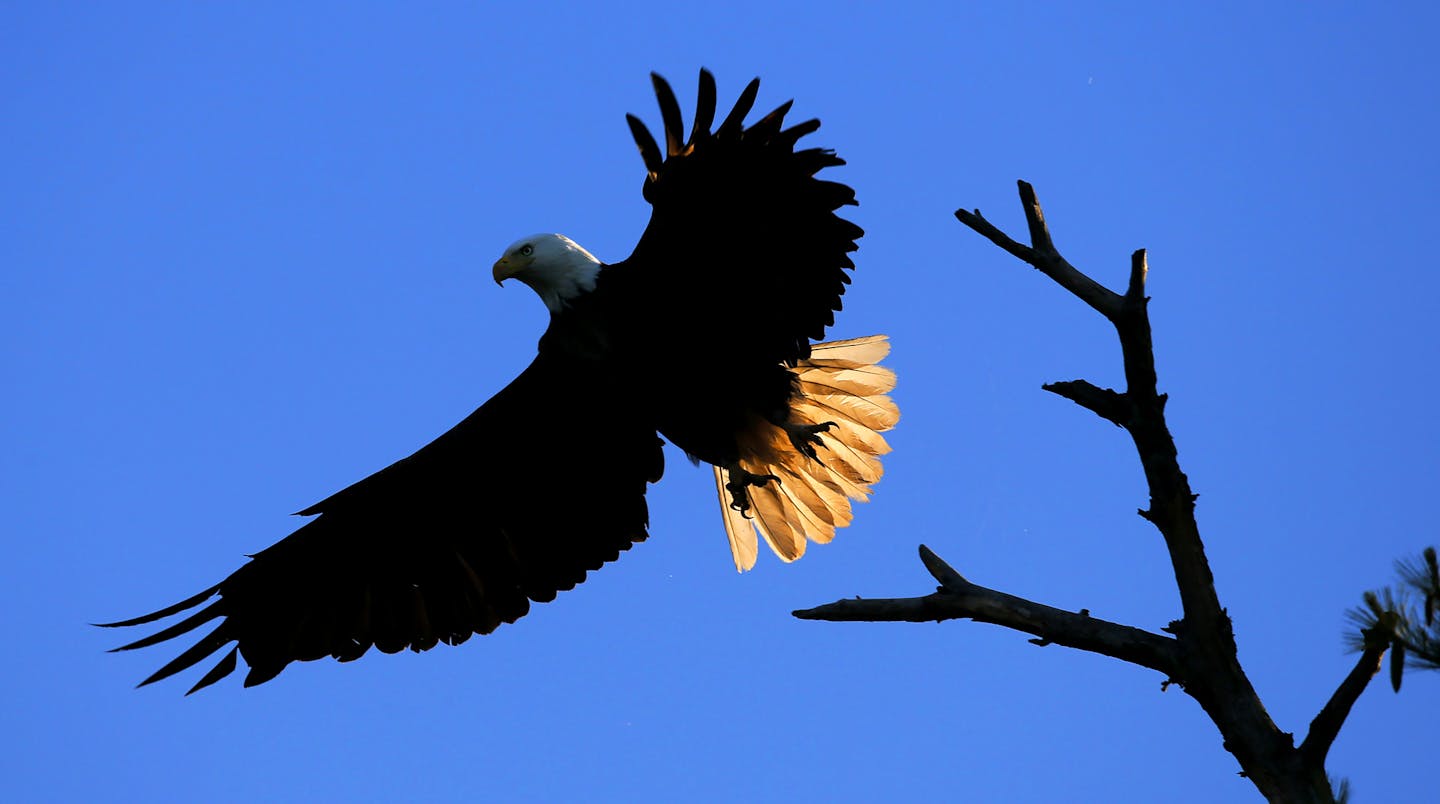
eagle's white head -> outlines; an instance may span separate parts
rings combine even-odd
[[[493,265],[493,275],[498,285],[508,278],[517,279],[533,289],[552,313],[559,312],[571,300],[594,289],[601,264],[594,256],[570,239],[560,234],[537,234],[517,241],[508,247],[501,258]]]

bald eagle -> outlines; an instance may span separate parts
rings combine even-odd
[[[817,119],[784,128],[789,102],[745,127],[760,82],[751,81],[728,116],[712,131],[717,90],[711,74],[701,70],[695,119],[687,139],[674,93],[664,79],[652,74],[664,127],[663,149],[637,117],[626,116],[647,172],[642,193],[654,211],[631,256],[608,265],[562,234],[540,234],[514,242],[492,267],[496,282],[515,279],[535,290],[551,313],[535,359],[516,379],[463,421],[417,452],[297,513],[313,518],[214,586],[167,608],[105,627],[140,626],[208,604],[173,625],[115,650],[149,647],[218,620],[220,624],[140,684],[162,680],[232,646],[190,689],[192,693],[234,672],[239,654],[249,667],[244,686],[263,684],[296,660],[355,660],[373,646],[386,653],[458,644],[520,618],[647,537],[646,487],[662,477],[662,435],[696,461],[713,465],[732,557],[742,572],[756,562],[757,534],[787,562],[851,521],[850,500],[866,499],[888,447],[880,433],[894,425],[899,414],[887,395],[895,376],[877,365],[889,348],[884,336],[817,344],[839,308],[861,229],[835,213],[855,201],[852,188],[815,175],[844,162],[827,149],[795,149],[796,141],[820,127]]]

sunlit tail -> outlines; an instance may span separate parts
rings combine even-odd
[[[810,358],[794,367],[801,396],[791,404],[792,422],[807,425],[834,424],[822,434],[815,460],[801,453],[784,430],[767,424],[755,444],[742,449],[741,468],[757,475],[772,475],[780,480],[748,488],[751,510],[746,514],[732,507],[725,469],[714,468],[725,526],[735,564],[742,573],[755,565],[758,548],[756,531],[783,561],[790,562],[803,555],[808,540],[828,544],[837,529],[851,523],[851,500],[868,501],[871,486],[884,474],[879,457],[891,451],[881,433],[890,430],[900,418],[898,408],[886,394],[895,386],[895,374],[878,363],[890,352],[886,335],[815,344]]]

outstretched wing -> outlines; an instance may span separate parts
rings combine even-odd
[[[274,678],[288,663],[331,657],[345,662],[358,658],[372,646],[387,653],[459,643],[526,615],[531,601],[547,602],[646,536],[645,483],[658,481],[663,468],[659,439],[606,386],[606,378],[556,356],[542,355],[506,388],[448,432],[418,452],[299,513],[318,516],[214,586],[172,607],[106,627],[142,625],[209,604],[172,626],[115,650],[142,648],[181,636],[217,620],[219,626],[144,681],[143,686],[183,670],[235,644],[189,691],[194,692],[232,673],[238,655],[249,665],[246,687]]]
[[[833,151],[817,148],[795,151],[796,141],[819,128],[818,119],[783,128],[789,101],[746,128],[743,123],[757,97],[758,78],[746,87],[732,111],[713,132],[717,88],[709,71],[701,70],[696,117],[687,140],[676,95],[660,76],[651,74],[664,122],[664,150],[636,117],[626,116],[648,172],[643,194],[652,206],[652,217],[632,256],[609,271],[619,281],[645,285],[650,297],[666,299],[665,310],[645,310],[647,317],[674,315],[667,331],[685,333],[686,353],[720,355],[754,365],[793,364],[809,355],[809,339],[821,339],[840,306],[860,228],[834,214],[840,207],[856,203],[851,187],[815,177],[824,168],[845,164]]]

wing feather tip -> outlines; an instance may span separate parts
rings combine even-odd
[[[221,584],[217,584],[175,604],[141,616],[125,620],[107,623],[93,623],[95,627],[109,628],[128,627],[150,623],[193,608],[218,592]]]
[[[679,154],[683,145],[681,139],[683,128],[683,120],[678,101],[670,84],[656,72],[651,72],[651,78],[663,121],[667,155],[672,156]]]
[[[733,135],[739,133],[742,129],[744,117],[751,111],[757,96],[760,84],[760,77],[755,77],[747,85],[737,100],[735,105],[727,116],[717,132],[717,136],[724,135]]]
[[[696,115],[692,125],[690,140],[692,144],[710,136],[710,127],[713,123],[716,109],[717,93],[715,79],[708,69],[700,68],[699,85],[697,90]]]
[[[234,648],[212,668],[193,686],[184,694],[187,696],[212,685],[233,673],[237,666],[237,656],[239,647]]]

